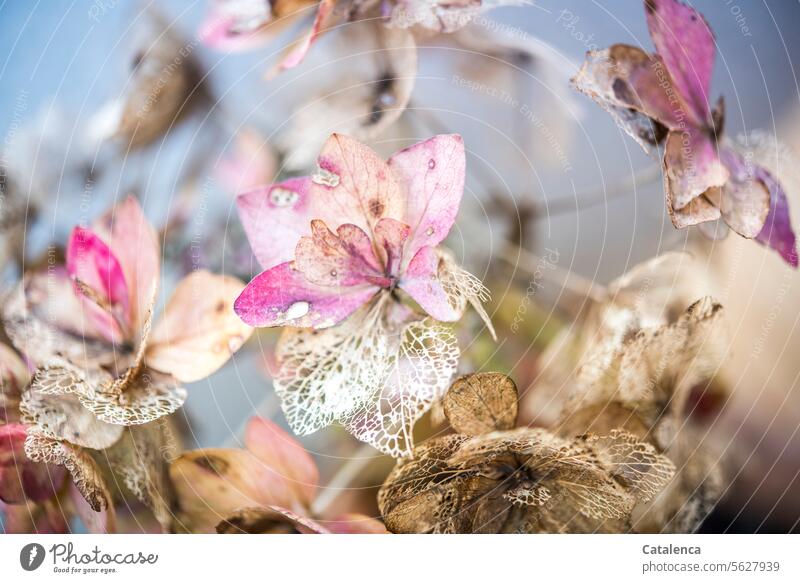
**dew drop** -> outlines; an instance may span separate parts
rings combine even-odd
[[[428,165],[427,163],[429,169],[434,169],[436,165],[436,161],[432,158],[430,160],[429,158]]]
[[[435,232],[433,226],[429,226],[427,230],[425,231],[427,236],[432,236],[434,233]]]
[[[284,188],[276,187],[271,190],[269,194],[270,200],[272,204],[278,207],[284,207],[293,205],[298,200],[299,196],[297,192]]]
[[[286,320],[293,320],[305,316],[309,312],[310,306],[308,302],[303,301],[299,301],[294,303],[286,310],[285,315]]]
[[[338,276],[338,273],[336,269],[332,269],[330,272],[330,276],[335,278],[336,277]]]
[[[317,170],[312,176],[312,182],[321,185],[327,186],[332,188],[338,186],[341,177],[337,174],[321,167],[317,165]]]

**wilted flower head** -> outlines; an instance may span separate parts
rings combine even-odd
[[[170,475],[175,487],[177,499],[177,524],[189,531],[231,533],[271,533],[290,532],[313,533],[342,532],[381,532],[385,530],[379,522],[366,516],[351,514],[324,521],[312,516],[311,507],[318,490],[319,474],[316,464],[302,445],[273,423],[263,418],[253,417],[248,424],[244,438],[245,449],[206,449],[187,452],[174,461],[170,468]]]
[[[721,98],[713,110],[710,105],[710,88],[715,52],[714,36],[704,18],[695,10],[677,0],[644,0],[647,22],[656,50],[656,54],[649,54],[636,47],[618,44],[601,51],[589,51],[586,62],[574,80],[575,86],[594,99],[612,115],[620,126],[647,150],[664,141],[664,177],[668,211],[675,227],[680,228],[721,219],[738,234],[751,238],[776,250],[786,262],[796,267],[798,262],[785,192],[773,175],[764,167],[753,164],[731,142],[722,140],[724,117],[724,102]]]
[[[394,456],[409,453],[412,424],[444,391],[455,372],[459,349],[450,329],[438,323],[458,320],[469,301],[486,318],[480,303],[486,293],[478,280],[455,265],[447,252],[436,248],[452,228],[463,192],[465,164],[463,143],[459,136],[440,135],[396,153],[385,163],[369,148],[348,137],[334,134],[326,143],[318,159],[318,171],[311,177],[294,178],[238,197],[240,214],[256,257],[266,270],[254,278],[235,301],[236,314],[252,326],[289,326],[276,350],[280,366],[275,381],[288,420],[295,431],[304,435],[338,420],[359,438]]]
[[[565,440],[542,428],[511,428],[516,418],[516,389],[511,381],[496,373],[479,373],[458,379],[445,398],[445,413],[458,434],[432,439],[414,450],[413,458],[399,461],[379,492],[379,505],[388,529],[394,532],[517,533],[550,532],[621,532],[629,529],[631,513],[638,502],[651,499],[668,483],[674,472],[673,464],[650,445],[623,431],[615,430],[605,435],[585,435]]]

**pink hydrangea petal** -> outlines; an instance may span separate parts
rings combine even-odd
[[[455,220],[463,193],[465,178],[465,154],[463,140],[459,135],[448,135],[439,135],[395,153],[387,162],[394,176],[404,191],[407,198],[407,205],[403,221],[411,227],[411,235],[406,247],[406,256],[410,261],[422,246],[436,246],[447,236]]]
[[[313,44],[314,44],[321,34],[328,18],[331,14],[336,4],[336,0],[322,0],[319,4],[315,18],[310,30],[305,33],[303,37],[294,42],[282,57],[277,66],[268,76],[271,77],[281,72],[295,67],[302,62]]]
[[[298,500],[305,506],[310,506],[316,494],[319,481],[319,473],[315,462],[303,446],[294,438],[271,421],[260,417],[254,417],[248,422],[245,432],[244,439],[245,447],[257,457],[259,461],[271,468],[286,480],[287,484],[294,492]]]
[[[285,262],[261,273],[250,282],[236,300],[234,310],[246,324],[256,327],[279,326],[311,327],[318,329],[332,326],[340,322],[371,299],[380,287],[370,285],[347,288],[319,286],[310,282],[294,267],[293,262]]]
[[[76,284],[76,293],[85,300],[84,304],[88,310],[100,333],[110,341],[115,341],[122,337],[123,332],[120,328],[119,319],[127,326],[130,322],[130,313],[129,290],[120,263],[110,248],[98,235],[87,229],[76,227],[73,231],[68,242],[66,256],[66,267],[71,278],[79,280],[91,289],[96,298],[88,298]],[[98,301],[107,305],[108,309],[98,308]]]
[[[411,232],[411,228],[405,224],[390,218],[385,218],[380,220],[374,229],[375,240],[375,244],[382,256],[382,262],[384,266],[384,272],[391,277],[395,277],[400,273],[402,261],[405,253],[404,246]]]
[[[367,283],[388,286],[390,282],[384,277],[382,268],[375,255],[370,238],[363,230],[352,224],[340,225],[335,235],[322,220],[312,220],[312,235],[303,237],[299,240],[295,253],[295,267],[302,273],[306,280],[314,284],[325,286],[353,286]]]
[[[454,321],[458,319],[459,315],[450,304],[438,276],[439,257],[433,247],[422,247],[411,261],[403,274],[399,287],[405,291],[430,315],[434,318],[441,321]]]
[[[134,196],[128,196],[93,224],[93,229],[108,245],[121,266],[128,287],[131,306],[130,322],[135,330],[140,330],[144,324],[152,299],[160,279],[160,247],[156,230],[146,218],[138,201]]]
[[[311,192],[316,218],[322,219],[333,229],[344,223],[351,223],[359,227],[371,236],[375,225],[383,218],[388,217],[403,221],[406,209],[406,196],[396,182],[386,162],[367,146],[352,138],[339,134],[333,134],[325,143],[318,158],[319,171],[312,180]]]
[[[722,188],[713,190],[711,194],[706,196],[719,207],[724,223],[740,235],[747,238],[754,238],[762,231],[770,209],[770,192],[767,186],[756,173],[754,166],[746,161],[744,157],[734,150],[726,147],[721,149],[720,154],[722,160],[729,172],[729,179]]]
[[[702,15],[689,6],[677,0],[645,0],[645,8],[648,27],[658,53],[665,65],[675,85],[675,89],[689,107],[688,113],[696,125],[709,125],[711,121],[709,93],[715,57],[715,41],[713,33]]]
[[[207,46],[217,50],[242,51],[257,47],[264,43],[267,37],[259,27],[248,31],[237,32],[238,21],[234,16],[223,13],[217,8],[212,8],[199,28],[198,35],[199,40]]]
[[[720,159],[716,142],[703,131],[688,128],[685,132],[670,132],[665,145],[663,162],[669,209],[681,210],[709,189],[724,185],[728,178],[728,172]]]
[[[39,502],[53,497],[64,481],[65,471],[63,467],[30,462],[24,453],[24,445],[27,433],[25,425],[13,423],[0,426],[0,501],[11,504],[18,504],[26,501]]]
[[[777,251],[784,260],[794,268],[798,268],[798,256],[796,246],[796,238],[791,223],[787,195],[780,184],[764,167],[756,166],[755,173],[764,183],[770,191],[770,210],[763,228],[756,238],[757,241]]]
[[[294,258],[295,248],[299,239],[310,231],[310,222],[314,217],[310,197],[311,178],[301,177],[288,180],[242,194],[237,199],[238,211],[253,252],[262,267],[267,269]]]

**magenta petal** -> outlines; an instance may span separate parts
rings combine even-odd
[[[382,255],[382,259],[385,266],[384,272],[391,277],[396,277],[400,271],[402,259],[404,254],[404,246],[410,234],[410,226],[390,218],[384,218],[379,221],[374,229],[375,243],[379,251]]]
[[[762,167],[756,166],[754,170],[756,175],[767,187],[770,193],[770,210],[763,228],[756,238],[757,241],[777,251],[784,260],[793,267],[798,268],[798,256],[796,248],[796,238],[792,228],[787,197],[782,187],[768,171]]]
[[[438,276],[439,257],[432,247],[423,247],[410,262],[404,273],[398,286],[407,292],[426,312],[434,318],[441,321],[454,321],[458,319],[459,315],[450,304]]]
[[[198,31],[198,38],[205,45],[218,50],[242,51],[259,46],[266,41],[262,28],[255,26],[251,29],[240,33],[237,29],[239,22],[234,16],[222,13],[216,6],[209,13]],[[261,4],[266,8],[264,24],[270,19],[269,9],[267,3]]]
[[[407,208],[404,221],[411,227],[411,237],[406,249],[407,257],[412,259],[422,246],[436,246],[447,236],[455,220],[463,193],[465,178],[465,154],[463,140],[459,135],[439,135],[395,153],[388,162],[395,177],[407,195]]]
[[[351,224],[340,225],[335,235],[322,220],[313,220],[311,224],[312,236],[301,237],[295,252],[295,268],[302,273],[306,280],[314,284],[331,287],[348,287],[368,283],[388,287],[390,282],[383,274],[382,268],[376,257],[369,236],[360,228]]]
[[[235,301],[234,310],[246,324],[256,327],[283,326],[325,328],[337,324],[367,302],[380,289],[373,285],[351,287],[326,287],[317,285],[307,281],[301,272],[295,269],[292,262],[285,262],[256,276],[246,287]]]
[[[310,188],[311,180],[307,176],[291,179],[242,194],[237,199],[238,211],[253,252],[262,267],[266,269],[294,258],[295,248],[301,236],[309,232],[311,219]]]
[[[713,33],[702,15],[689,6],[677,0],[645,0],[646,17],[651,36],[658,52],[675,84],[675,88],[690,109],[689,113],[696,125],[708,125],[711,121],[709,93],[715,55],[715,41]]]
[[[117,338],[120,331],[112,312],[126,324],[130,324],[129,290],[120,263],[107,244],[92,231],[77,226],[71,234],[66,251],[66,266],[70,277],[89,287],[96,298],[88,298],[76,285],[76,293],[83,298],[102,334],[110,340]],[[107,310],[99,308],[98,303],[106,304]]]
[[[24,444],[26,437],[26,427],[21,424],[10,424],[0,426],[0,501],[11,504],[18,504],[27,501],[39,502],[51,498],[63,482],[65,474],[63,468],[29,461],[24,452]]]

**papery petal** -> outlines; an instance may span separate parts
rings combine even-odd
[[[253,279],[238,297],[234,305],[234,310],[244,322],[254,327],[279,326],[312,327],[316,329],[333,326],[344,319],[369,300],[380,289],[373,285],[364,285],[350,288],[328,287],[319,286],[307,281],[301,272],[294,267],[293,262],[286,262],[264,272]]]
[[[269,78],[281,72],[295,67],[301,63],[312,46],[321,34],[336,4],[336,0],[322,0],[320,1],[314,21],[311,27],[303,36],[292,43],[289,48],[282,56],[277,66],[268,75]]]
[[[202,43],[215,49],[236,51],[249,49],[263,44],[267,39],[262,28],[272,20],[271,3],[263,0],[254,0],[230,2],[216,0],[209,11],[198,32],[198,37]]]
[[[145,358],[148,366],[171,375],[183,382],[192,382],[205,378],[221,367],[248,339],[253,330],[238,318],[233,309],[233,301],[244,288],[244,284],[234,277],[218,275],[200,269],[185,277],[175,289],[160,319],[150,336]]]
[[[313,212],[310,196],[311,179],[307,177],[294,178],[240,195],[237,199],[238,212],[254,254],[263,268],[267,269],[294,258],[295,247],[301,236],[305,235],[309,232],[311,219],[318,218]]]
[[[406,268],[398,286],[405,291],[429,314],[434,318],[441,321],[455,321],[461,316],[452,306],[439,278],[439,256],[432,247],[422,247]]]
[[[219,523],[216,527],[217,534],[329,534],[330,532],[316,521],[287,509],[274,505],[266,507],[253,507],[243,508]]]
[[[710,125],[711,121],[709,94],[715,55],[715,38],[709,26],[701,14],[678,0],[645,0],[645,10],[648,27],[658,53],[675,83],[675,89],[689,107],[689,112],[696,126]]]
[[[124,200],[94,223],[93,228],[105,241],[119,262],[128,286],[128,290],[131,307],[131,323],[137,333],[143,326],[160,278],[160,247],[156,231],[146,218],[138,201],[134,196],[127,196]]]
[[[0,423],[17,422],[19,415],[19,403],[22,391],[28,384],[30,380],[30,374],[28,368],[16,352],[4,344],[0,343]]]
[[[191,530],[211,532],[218,523],[245,507],[267,507],[273,504],[286,507],[298,507],[298,500],[292,483],[276,470],[266,464],[250,451],[234,449],[206,449],[186,452],[171,464],[170,473],[176,492],[181,521],[185,521]]]
[[[721,152],[721,158],[729,172],[730,177],[722,188],[714,190],[706,196],[720,209],[723,219],[728,226],[743,237],[754,238],[762,231],[770,208],[770,193],[765,183],[756,175],[755,168],[736,152],[728,148],[723,148]]]
[[[770,191],[770,209],[763,228],[756,238],[758,242],[768,246],[777,251],[784,260],[793,267],[798,267],[798,256],[796,248],[796,238],[791,223],[787,195],[780,184],[769,171],[762,167],[756,165],[755,173]]]
[[[401,271],[403,257],[411,251],[404,247],[411,232],[411,228],[405,224],[390,218],[385,218],[378,222],[374,230],[375,244],[378,250],[381,255],[385,273],[392,277],[396,277]]]
[[[385,161],[367,146],[350,137],[334,133],[325,143],[317,161],[319,170],[312,179],[311,193],[317,212],[315,218],[323,219],[333,229],[344,223],[352,223],[371,235],[376,224],[385,216],[403,222],[406,210],[406,195],[396,182],[392,172]]]
[[[39,502],[53,497],[63,482],[65,474],[63,468],[30,461],[26,455],[24,447],[27,434],[26,427],[22,424],[15,423],[0,426],[0,501],[10,504],[18,504],[26,501]]]
[[[89,533],[94,534],[107,534],[116,532],[116,517],[113,507],[105,507],[97,511],[93,508],[76,485],[73,482],[69,487],[68,494],[75,512]]]
[[[345,224],[338,226],[336,235],[330,231],[323,221],[314,219],[311,223],[312,236],[304,236],[299,240],[295,253],[295,266],[310,283],[325,286],[341,286],[346,287],[369,283],[388,286],[389,282],[384,276],[380,264],[375,256],[371,240],[363,230],[353,224]]]
[[[681,221],[676,220],[675,213],[684,209],[711,188],[720,187],[726,183],[729,173],[719,158],[716,143],[703,132],[691,129],[681,132],[670,132],[665,145],[663,161],[667,206],[674,225],[680,229]],[[710,220],[703,214],[703,220]]]
[[[575,88],[593,99],[613,117],[618,126],[631,136],[647,151],[664,139],[668,128],[679,129],[679,121],[675,115],[676,106],[681,104],[680,98],[674,91],[668,92],[671,87],[671,80],[661,61],[638,48],[627,45],[618,44],[604,50],[589,51],[579,72],[572,80]]]
[[[319,478],[319,473],[315,462],[309,453],[297,440],[268,419],[254,416],[248,423],[245,431],[244,440],[245,447],[258,458],[260,462],[269,467],[285,479],[289,488],[293,490],[297,500],[309,507],[316,494]]]
[[[124,332],[120,327],[118,319],[125,325],[129,325],[131,321],[130,302],[130,292],[118,259],[108,245],[94,232],[77,226],[73,231],[68,242],[66,256],[66,264],[69,275],[76,281],[76,292],[83,300],[99,330],[107,340],[119,340]]]
[[[406,250],[408,260],[412,259],[422,246],[437,246],[448,234],[455,220],[463,193],[465,177],[465,156],[463,140],[458,134],[448,135],[439,135],[395,153],[389,160],[388,164],[398,182],[406,193],[407,205],[404,221],[410,226],[412,234]]]

